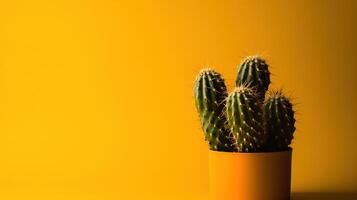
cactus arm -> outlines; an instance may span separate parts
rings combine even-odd
[[[270,93],[264,104],[264,109],[265,131],[268,133],[269,137],[267,144],[267,149],[272,151],[276,151],[283,150],[287,149],[291,143],[295,130],[295,120],[294,115],[293,106],[290,101],[287,97],[283,95],[282,91],[275,91]]]
[[[198,75],[195,82],[194,90],[195,102],[197,110],[199,114],[202,128],[205,134],[205,138],[208,142],[209,146],[211,150],[226,151],[234,151],[233,143],[225,124],[226,120],[224,115],[225,101],[227,94],[226,87],[224,81],[218,73],[211,69],[203,69]]]
[[[237,87],[243,84],[247,84],[251,87],[255,89],[256,89],[259,100],[263,101],[265,96],[265,94],[268,89],[270,82],[270,73],[268,67],[269,67],[265,60],[260,57],[256,56],[252,56],[248,57],[240,64],[239,69],[237,74],[236,85]]]
[[[234,92],[230,93],[227,99],[227,106],[226,111],[228,123],[231,128],[230,130],[236,142],[236,147],[238,151],[244,152],[261,151],[266,139],[263,129],[262,114],[261,106],[255,101],[258,101],[256,96],[251,89],[243,86],[236,88]]]

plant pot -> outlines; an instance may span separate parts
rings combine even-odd
[[[240,153],[212,151],[209,152],[210,200],[290,200],[291,164],[292,149],[288,150],[277,152]]]

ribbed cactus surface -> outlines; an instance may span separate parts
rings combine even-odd
[[[223,79],[220,74],[211,69],[205,69],[201,70],[196,79],[194,85],[194,90],[195,102],[197,110],[199,114],[202,128],[205,134],[205,139],[209,142],[210,149],[214,150],[223,151],[235,151],[230,134],[226,127],[226,118],[224,113],[225,107],[225,100],[227,96],[227,91],[226,86]]]
[[[228,123],[230,127],[231,132],[235,140],[236,147],[238,151],[249,152],[256,151],[260,151],[264,146],[266,140],[266,136],[263,129],[263,124],[262,111],[261,106],[258,100],[256,95],[252,89],[244,86],[241,86],[236,88],[233,92],[229,94],[226,104],[226,112]]]
[[[236,82],[237,87],[243,84],[248,84],[251,88],[255,89],[259,100],[264,101],[264,97],[266,92],[268,89],[270,82],[270,73],[268,67],[268,65],[265,60],[258,56],[250,56],[245,59],[240,65],[238,71]]]
[[[264,115],[265,127],[267,134],[268,132],[269,138],[267,144],[267,149],[275,151],[280,150],[286,150],[291,143],[295,129],[295,121],[293,107],[289,99],[280,91],[273,91],[275,92],[270,92],[269,96],[266,100],[264,104]]]

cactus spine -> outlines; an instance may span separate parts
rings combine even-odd
[[[295,130],[295,122],[294,113],[291,102],[287,97],[283,95],[282,90],[278,91],[270,92],[269,96],[266,100],[264,104],[264,111],[265,131],[268,133],[269,137],[267,144],[267,149],[274,151],[283,150],[287,149],[291,142],[293,138],[293,134]]]
[[[227,99],[226,110],[227,117],[228,123],[231,128],[231,132],[235,140],[236,147],[238,151],[242,152],[246,152],[259,151],[263,149],[267,137],[266,136],[263,129],[263,122],[261,106],[254,91],[250,88],[246,87],[244,86],[237,87],[234,92],[230,93]]]
[[[270,82],[270,73],[268,67],[268,65],[265,60],[260,57],[256,56],[250,56],[245,59],[240,65],[238,72],[236,81],[236,85],[237,87],[243,84],[248,84],[248,85],[256,90],[259,100],[264,101],[265,94],[268,89]]]
[[[209,142],[210,149],[214,150],[223,151],[233,151],[235,150],[229,133],[226,128],[225,124],[226,120],[224,113],[225,106],[224,102],[227,96],[226,86],[220,74],[211,69],[203,69],[198,75],[194,84],[194,91],[195,101],[196,107],[200,117],[201,123],[202,128],[205,134],[205,139]]]

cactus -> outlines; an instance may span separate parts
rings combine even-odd
[[[267,137],[264,132],[263,125],[263,116],[261,106],[253,89],[245,86],[246,85],[242,85],[237,87],[234,92],[230,93],[227,99],[226,106],[226,111],[228,123],[231,128],[231,132],[235,140],[235,144],[238,151],[242,152],[252,152],[261,151],[266,141]]]
[[[196,107],[200,117],[202,128],[205,134],[205,139],[208,141],[210,149],[220,151],[235,151],[233,143],[225,124],[226,120],[224,113],[225,104],[225,100],[227,96],[227,92],[225,83],[220,74],[211,69],[205,69],[201,70],[196,79],[194,85],[194,91],[195,101]]]
[[[245,59],[240,65],[238,72],[236,81],[236,85],[237,87],[243,84],[248,83],[250,87],[252,87],[256,89],[258,98],[259,100],[264,101],[265,94],[268,89],[270,82],[270,73],[268,67],[268,65],[265,60],[260,57],[256,56],[250,56]]]
[[[273,151],[286,150],[291,143],[295,129],[295,124],[294,111],[292,105],[288,97],[284,96],[281,90],[275,91],[269,93],[268,97],[264,103],[264,112],[265,130],[268,134],[269,138],[267,142],[267,150]]]
[[[265,95],[268,89],[270,82],[270,73],[266,61],[258,56],[252,56],[246,58],[240,65],[237,76],[236,87],[234,91],[228,95],[225,83],[220,74],[211,69],[207,69],[201,70],[196,79],[194,85],[195,104],[200,117],[201,125],[211,150],[233,152],[282,151],[288,149],[291,143],[295,129],[295,125],[294,112],[290,100],[280,91],[269,92],[266,100]]]

